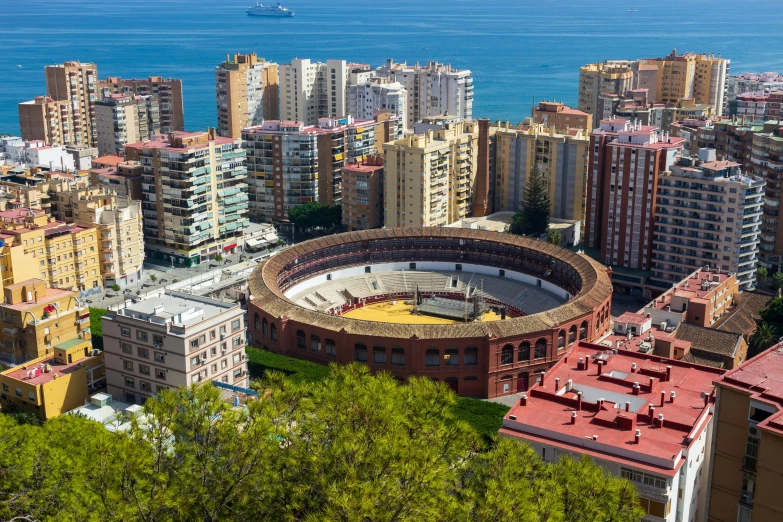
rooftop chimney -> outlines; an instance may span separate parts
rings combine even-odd
[[[641,436],[641,431],[640,429],[636,429],[635,431],[635,435],[634,440],[635,444],[639,444]]]
[[[663,428],[664,420],[664,416],[663,414],[659,414],[656,421],[655,420],[655,425],[660,428]]]
[[[651,422],[652,422],[655,410],[655,409],[654,405],[650,404],[648,408],[648,415],[650,418]]]
[[[540,374],[540,385],[541,387],[545,387],[545,376],[546,372],[544,371],[543,370]]]
[[[625,405],[625,410],[626,412],[630,412],[630,402],[626,402]]]
[[[555,391],[557,391],[560,387],[560,382],[561,380],[558,376],[555,380]]]
[[[577,395],[577,411],[581,411],[582,409],[582,392],[578,392]]]
[[[675,401],[676,394],[675,391],[672,391],[670,395],[670,403],[674,403]]]
[[[660,407],[663,407],[665,402],[665,398],[666,392],[662,390],[661,392],[660,401]]]
[[[632,363],[631,368],[631,373],[636,373],[637,368],[637,364],[636,363]]]
[[[671,375],[672,366],[671,365],[667,365],[666,370],[666,380],[667,382],[670,381]]]
[[[577,413],[576,411],[572,411],[571,414],[571,423],[573,426],[576,422],[577,418]]]
[[[523,393],[521,396],[520,401],[520,405],[522,406],[526,406],[527,404],[528,398],[526,393]]]
[[[633,392],[633,396],[634,395],[638,396],[640,392],[640,385],[638,382],[634,382],[633,389],[632,387]]]

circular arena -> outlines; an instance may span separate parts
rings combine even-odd
[[[605,267],[588,258],[542,241],[506,234],[460,228],[398,228],[351,232],[312,240],[290,247],[256,267],[249,279],[248,330],[254,347],[321,363],[362,361],[375,370],[386,370],[402,381],[412,376],[424,376],[445,382],[461,395],[489,398],[525,390],[579,340],[591,341],[608,331],[612,287]]]

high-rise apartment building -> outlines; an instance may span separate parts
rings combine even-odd
[[[578,109],[592,115],[594,123],[604,118],[602,113],[599,109],[599,99],[602,94],[609,93],[621,95],[634,87],[634,61],[608,60],[607,61],[590,64],[581,67],[579,72]]]
[[[48,146],[61,146],[74,143],[75,126],[73,124],[72,113],[70,109],[70,102],[66,100],[57,100],[48,96],[39,96],[32,100],[20,103],[18,109],[20,127],[22,138],[26,141],[42,141]]]
[[[647,270],[651,268],[656,199],[660,172],[668,171],[682,151],[684,138],[672,137],[652,126],[643,126],[639,123],[621,119],[610,119],[600,121],[600,126],[591,134],[586,218],[585,223],[585,242],[588,247],[600,249],[600,261],[606,264],[635,269]]]
[[[383,155],[369,155],[362,161],[345,165],[342,170],[343,184],[342,211],[342,221],[349,231],[379,228],[383,226]]]
[[[783,219],[779,217],[781,198],[781,183],[783,183],[783,127],[771,123],[759,132],[754,134],[752,144],[751,163],[754,174],[766,180],[766,187],[763,210],[760,252],[760,263],[772,272],[783,271]]]
[[[347,98],[347,88],[349,80],[349,67],[345,60],[329,60],[325,63],[296,58],[289,64],[281,65],[279,71],[280,119],[288,121],[301,122],[307,125],[315,125],[321,117],[340,117],[348,115]]]
[[[116,154],[122,156],[126,144],[139,142],[143,139],[148,139],[149,135],[141,136],[140,132],[138,102],[133,98],[123,95],[112,95],[104,100],[96,102],[95,115],[95,125],[97,132],[97,144],[100,155]]]
[[[98,82],[99,99],[104,99],[114,94],[123,94],[127,96],[152,96],[158,100],[159,108],[160,132],[165,133],[184,130],[184,112],[182,90],[182,83],[181,79],[165,78],[158,76],[151,76],[146,79],[128,79],[124,80],[118,77],[110,77]]]
[[[151,140],[129,145],[125,149],[128,160],[140,162],[143,169],[142,191],[143,195],[142,205],[145,241],[147,257],[168,263],[189,266],[199,263],[218,253],[233,252],[237,246],[237,239],[249,222],[247,215],[248,204],[245,161],[245,154],[241,140],[216,136],[213,128],[206,132],[173,132],[167,135],[157,135]]]
[[[167,290],[163,295],[133,304],[120,311],[111,311],[102,318],[107,387],[110,394],[126,402],[142,404],[147,398],[169,387],[184,387],[196,383],[210,381],[246,388],[249,383],[245,351],[246,341],[246,328],[241,305]]]
[[[552,218],[584,221],[586,184],[587,184],[589,138],[586,132],[578,128],[567,129],[562,132],[543,123],[532,123],[528,120],[525,124],[510,126],[508,122],[495,124],[494,130],[494,211],[520,211],[528,177],[532,168],[537,165],[547,183]]]
[[[704,148],[699,151],[698,157],[681,157],[668,172],[661,173],[658,178],[653,242],[652,269],[655,278],[665,282],[676,283],[698,268],[708,265],[726,272],[735,273],[740,290],[751,290],[755,285],[755,275],[758,259],[765,180],[743,174],[739,163],[716,160],[715,150]]]
[[[48,285],[46,280],[34,278],[22,279],[11,284],[3,285],[4,300],[0,307],[3,319],[2,341],[0,345],[0,360],[8,365],[17,365],[52,353],[52,349],[58,344],[89,336],[89,308],[79,297],[78,292]],[[20,253],[8,254],[4,252],[3,261],[7,262],[8,256]],[[37,267],[31,265],[30,272],[35,273]],[[27,264],[35,265],[28,258]],[[24,270],[28,267],[16,267]],[[6,270],[2,276],[6,279]]]
[[[218,133],[222,136],[237,138],[241,137],[241,131],[247,127],[258,125],[265,119],[278,119],[278,65],[257,57],[255,52],[248,55],[238,54],[229,57],[216,68],[216,83],[218,122]]]
[[[432,131],[419,135],[407,136],[400,140],[384,144],[384,223],[386,227],[407,227],[444,226],[449,224],[449,204],[452,197],[449,178],[451,147],[448,141],[436,139]]]
[[[416,123],[427,117],[446,115],[469,121],[472,117],[473,93],[473,78],[470,70],[459,70],[437,62],[428,62],[425,66],[402,63],[394,63],[393,59],[388,59],[386,64],[376,69],[376,75],[401,84],[407,92],[407,117],[406,128],[412,129]]]
[[[746,172],[750,172],[752,168],[751,158],[754,134],[763,131],[762,125],[753,125],[735,117],[728,119],[704,120],[691,135],[691,140],[689,147],[692,154],[697,154],[700,149],[705,148],[715,149],[718,159],[740,163]]]
[[[783,345],[778,344],[725,374],[716,381],[715,428],[712,459],[709,469],[709,487],[706,520],[710,522],[776,522],[783,519],[783,500],[778,489],[783,476],[783,391],[780,386],[783,381]]]
[[[593,119],[591,114],[572,108],[560,102],[549,102],[545,101],[540,103],[532,110],[532,118],[534,123],[542,123],[549,127],[554,127],[557,132],[566,133],[571,129],[581,129],[586,137],[593,129]]]
[[[94,125],[95,109],[95,103],[98,99],[97,86],[98,79],[97,66],[92,63],[83,63],[76,61],[68,61],[61,64],[45,66],[46,92],[47,96],[59,101],[67,101],[72,128],[68,144],[83,145],[94,145],[96,140]]]
[[[141,203],[118,195],[102,186],[78,188],[58,193],[59,207],[67,209],[70,214],[68,221],[87,227],[96,227],[98,234],[98,247],[100,263],[100,272],[103,279],[103,287],[109,288],[116,284],[122,287],[137,283],[141,277],[144,258],[144,240],[142,230],[142,218]]]
[[[404,132],[407,123],[406,114],[407,90],[398,82],[390,82],[382,78],[371,78],[359,85],[349,85],[348,90],[348,108],[349,114],[358,119],[373,119],[377,111],[384,111],[398,117],[402,123]]]
[[[300,121],[269,120],[258,126],[245,129],[242,134],[247,154],[247,168],[249,175],[249,195],[251,214],[255,219],[287,222],[290,209],[307,202],[316,201],[329,205],[340,204],[342,196],[342,168],[347,164],[359,161],[368,155],[376,153],[376,129],[380,123],[372,120],[358,121],[349,116],[341,119],[320,118],[318,124],[309,126]]]
[[[759,123],[763,124],[768,118],[768,102],[770,95],[770,91],[758,91],[754,92],[748,92],[737,95],[735,99],[729,103],[729,115],[734,116],[748,123]]]

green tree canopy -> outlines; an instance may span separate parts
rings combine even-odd
[[[765,266],[760,266],[757,268],[756,275],[756,279],[758,283],[762,283],[766,280],[768,276],[768,272]]]
[[[779,290],[783,289],[783,272],[777,272],[772,276],[771,281],[771,285],[775,290]]]
[[[289,220],[296,225],[297,230],[306,230],[318,227],[323,228],[339,227],[342,222],[342,214],[341,205],[328,206],[318,202],[309,202],[293,207],[289,212]]]
[[[163,391],[146,402],[142,416],[133,417],[128,430],[113,432],[87,419],[66,415],[37,426],[18,424],[9,416],[0,415],[0,519],[76,521],[320,521],[324,520],[403,521],[579,521],[636,522],[642,514],[633,485],[607,473],[586,458],[578,461],[568,458],[546,465],[530,447],[516,440],[502,439],[484,452],[470,429],[451,414],[456,397],[445,384],[417,378],[402,386],[386,373],[372,375],[364,364],[331,368],[330,375],[315,386],[290,380],[274,370],[258,383],[259,399],[237,408],[224,400],[218,388],[206,385]]]
[[[510,232],[514,234],[538,236],[547,232],[550,214],[550,207],[549,192],[546,179],[535,164],[529,174],[525,184],[525,188],[521,211],[517,212],[510,227]]]

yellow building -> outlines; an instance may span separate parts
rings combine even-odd
[[[227,55],[226,60],[216,68],[216,89],[218,113],[218,131],[221,136],[240,138],[243,129],[260,124],[265,120],[278,120],[278,65],[257,57],[255,53],[247,54],[236,54],[232,57]]]
[[[31,279],[3,288],[4,302],[0,306],[3,326],[0,350],[0,362],[7,365],[14,365],[52,353],[53,347],[63,342],[78,338],[89,338],[89,309],[78,297],[76,292],[55,288],[47,288],[46,283],[38,279]]]
[[[425,134],[409,136],[383,145],[385,157],[384,186],[384,223],[386,227],[405,227],[444,226],[449,224],[449,212],[450,186],[449,180],[451,147],[447,141],[437,140],[431,130]]]
[[[520,210],[528,177],[532,167],[536,164],[548,183],[551,218],[584,221],[588,166],[589,135],[581,129],[572,128],[563,133],[556,131],[554,127],[531,123],[528,118],[528,122],[513,127],[506,122],[499,122],[491,128],[495,134],[495,154],[494,158],[495,174],[495,212]]]
[[[32,411],[42,420],[47,420],[83,405],[91,394],[105,387],[105,369],[103,352],[92,350],[90,339],[76,338],[56,344],[52,354],[42,356],[0,373],[0,385],[2,389],[2,410]]]
[[[588,64],[580,68],[579,75],[578,102],[578,109],[591,114],[596,123],[600,118],[598,112],[600,95],[606,93],[623,94],[634,86],[634,61],[608,61]]]
[[[0,270],[3,286],[35,278],[45,280],[50,286],[82,292],[102,287],[99,261],[98,232],[96,228],[63,223],[48,216],[42,211],[21,207],[0,211]]]

